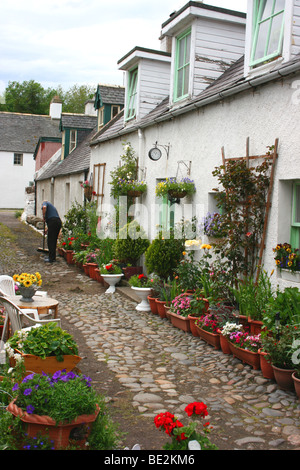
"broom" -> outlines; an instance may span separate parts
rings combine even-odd
[[[45,223],[44,221],[43,230],[43,246],[37,249],[38,252],[42,252],[47,253],[50,251],[46,248],[45,247]]]

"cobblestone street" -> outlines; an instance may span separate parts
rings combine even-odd
[[[280,390],[274,381],[263,378],[261,370],[254,370],[231,355],[226,355],[210,346],[198,338],[173,327],[169,321],[149,312],[138,312],[135,308],[137,303],[129,287],[117,288],[116,294],[105,294],[105,289],[96,281],[90,279],[75,266],[70,266],[61,258],[51,266],[45,264],[41,253],[24,249],[18,242],[22,237],[14,239],[0,237],[0,274],[12,274],[21,270],[31,271],[38,270],[44,280],[43,289],[59,301],[59,315],[62,319],[64,327],[82,338],[86,346],[83,356],[83,366],[87,355],[91,355],[93,362],[103,369],[107,370],[111,379],[119,385],[114,396],[108,382],[101,382],[101,374],[95,369],[93,380],[107,396],[108,405],[117,404],[120,396],[126,396],[129,408],[133,413],[138,435],[142,436],[141,449],[151,449],[167,440],[155,429],[153,418],[157,413],[168,410],[186,422],[185,406],[192,401],[202,401],[207,404],[210,424],[214,427],[210,439],[221,450],[249,449],[264,450],[300,450],[300,403],[295,393]],[[0,211],[0,223],[9,226],[12,233],[22,225],[24,236],[32,237],[33,230],[5,213]],[[70,273],[74,283],[66,289],[61,288]],[[157,434],[157,442],[151,441],[151,436]],[[125,443],[134,444],[129,438],[125,438]],[[129,413],[128,424],[131,418]]]

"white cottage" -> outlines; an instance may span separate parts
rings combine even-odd
[[[249,0],[247,17],[242,13],[190,1],[161,25],[162,52],[157,52],[136,48],[118,63],[127,74],[125,110],[115,120],[100,131],[91,142],[91,165],[106,164],[103,211],[108,211],[115,201],[110,198],[109,174],[119,163],[123,142],[130,142],[139,158],[140,176],[147,179],[148,191],[139,200],[140,206],[136,208],[136,214],[151,239],[155,236],[155,225],[162,222],[159,201],[155,195],[156,183],[166,178],[187,176],[195,181],[197,190],[194,197],[169,206],[169,211],[163,213],[165,226],[181,218],[201,217],[216,208],[213,188],[217,185],[211,171],[222,164],[222,148],[227,158],[244,157],[248,150],[250,155],[263,155],[278,141],[273,190],[262,261],[265,269],[269,272],[275,267],[273,249],[278,243],[290,242],[299,249],[300,231],[300,181],[299,134],[296,127],[300,117],[299,98],[300,70],[299,40],[300,22],[300,1]],[[163,86],[153,78],[153,93],[149,94],[149,80],[145,80],[143,74],[147,64],[148,78],[154,77],[160,67],[163,72]],[[295,278],[288,282],[278,270],[275,283],[298,285]],[[148,158],[151,147],[160,150],[157,160]],[[164,76],[168,67],[170,71],[169,80]],[[169,83],[169,90],[165,89],[165,83]],[[147,112],[144,107],[147,102]]]

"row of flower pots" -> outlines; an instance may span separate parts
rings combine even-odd
[[[222,334],[220,328],[215,332],[211,332],[204,329],[197,325],[197,321],[199,318],[192,315],[183,316],[170,311],[170,307],[164,302],[148,295],[148,299],[152,313],[160,315],[161,318],[168,318],[174,327],[178,328],[187,333],[191,333],[193,336],[198,337],[219,351],[221,349],[224,354],[231,354],[245,363],[253,367],[254,370],[261,370],[263,376],[268,379],[275,380],[279,387],[288,391],[296,391],[297,396],[300,398],[300,379],[297,378],[295,370],[291,369],[282,369],[270,363],[266,358],[267,354],[260,348],[257,352],[241,348],[231,342]],[[245,318],[241,318],[241,323],[244,327],[248,327],[252,335],[259,335],[262,327],[262,322],[256,322]]]

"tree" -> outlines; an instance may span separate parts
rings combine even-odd
[[[51,88],[45,89],[38,83],[33,80],[29,80],[22,83],[15,81],[9,82],[9,83],[5,91],[5,100],[5,104],[0,102],[0,111],[4,111],[24,113],[48,115],[51,99],[56,95],[58,95],[62,101],[63,112],[78,113],[84,113],[84,105],[87,100],[93,98],[95,90],[92,86],[86,85],[75,85],[66,91],[59,85],[56,89]]]

